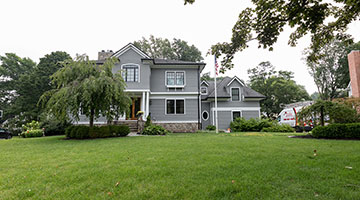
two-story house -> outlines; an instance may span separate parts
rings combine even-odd
[[[161,125],[171,131],[176,132],[194,132],[213,123],[213,91],[214,87],[212,82],[200,82],[200,74],[205,67],[205,63],[199,62],[176,61],[152,58],[130,43],[116,52],[108,51],[99,52],[98,64],[102,64],[107,57],[116,57],[120,60],[113,69],[113,73],[121,72],[127,85],[125,90],[131,98],[130,113],[128,116],[122,116],[118,121],[135,121],[138,111],[144,111],[143,119],[145,120],[149,114],[153,123]],[[235,115],[224,118],[219,117],[219,128],[226,129],[237,112],[240,111],[239,115],[247,118],[252,117],[259,117],[260,108],[259,102],[263,96],[248,88],[237,78],[229,80],[229,78],[224,79],[218,86],[219,90],[219,112],[225,110]],[[106,123],[106,119],[101,117],[94,122],[94,124],[101,124]],[[82,115],[78,124],[85,124],[89,121]],[[238,96],[229,95],[237,92],[233,88],[238,88]],[[220,91],[223,89],[228,91]]]

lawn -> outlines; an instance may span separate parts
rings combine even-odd
[[[360,141],[303,139],[289,138],[285,134],[239,133],[228,134],[199,133],[195,134],[174,134],[167,136],[154,136],[132,137],[86,140],[64,140],[64,136],[25,139],[15,138],[8,140],[0,140],[0,199],[360,199]],[[318,156],[313,156],[316,149]]]

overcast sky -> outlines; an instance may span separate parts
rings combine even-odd
[[[130,42],[152,35],[169,39],[176,38],[184,40],[200,49],[207,64],[204,72],[209,71],[213,72],[213,57],[204,55],[214,43],[230,41],[231,31],[239,13],[245,8],[252,5],[248,0],[198,0],[192,5],[183,6],[183,0],[60,0],[2,0],[0,6],[1,29],[0,34],[0,55],[10,52],[15,53],[21,57],[28,57],[38,62],[40,57],[57,50],[65,51],[74,57],[76,53],[87,53],[91,59],[97,59],[97,52],[103,50],[111,50],[116,51]],[[279,70],[294,71],[297,83],[304,85],[310,94],[316,91],[316,87],[307,70],[302,53],[303,49],[309,45],[310,39],[306,37],[300,40],[298,47],[291,47],[286,44],[291,30],[286,28],[286,32],[282,34],[274,48],[273,52],[257,48],[257,41],[250,43],[250,48],[242,52],[237,53],[234,60],[235,67],[224,75],[235,76],[248,81],[247,69],[257,66],[261,61],[270,61]],[[357,42],[360,38],[360,21],[351,24],[348,33],[352,34]]]

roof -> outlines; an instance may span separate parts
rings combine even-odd
[[[231,78],[229,77],[225,77],[219,82],[217,82],[217,98],[230,98],[231,96],[227,90],[228,86],[229,88],[229,83],[236,79],[237,80],[241,82],[239,83],[243,85],[242,95],[243,93],[244,98],[265,98],[265,96],[246,86],[243,81],[235,76],[236,77]],[[202,95],[202,98],[203,100],[209,98],[215,98],[215,92],[214,81],[207,81],[209,85],[208,88],[208,95]]]

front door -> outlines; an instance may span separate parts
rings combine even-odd
[[[136,115],[140,110],[140,106],[141,98],[134,97],[130,99],[132,99],[132,104],[130,106],[130,112],[129,119],[132,120],[137,120],[137,116]]]

